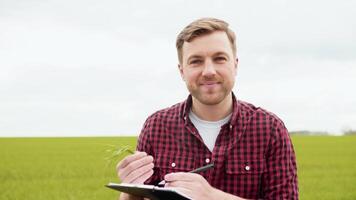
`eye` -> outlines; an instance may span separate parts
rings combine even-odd
[[[227,61],[227,58],[223,56],[219,56],[213,59],[217,62],[220,63]]]
[[[204,61],[197,59],[193,59],[195,60],[191,60],[189,63],[189,64],[194,65],[200,64]]]

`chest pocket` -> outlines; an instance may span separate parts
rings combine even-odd
[[[230,193],[243,196],[249,198],[255,199],[260,197],[262,192],[262,182],[263,174],[266,170],[265,159],[247,159],[229,158],[226,163],[225,174],[226,172],[226,185],[234,186],[226,188]]]
[[[227,160],[226,167],[226,172],[229,174],[262,174],[265,169],[265,160],[263,159],[254,159],[250,160],[244,159],[235,159],[231,158]]]
[[[189,157],[185,156],[173,155],[167,155],[161,154],[156,156],[155,161],[154,160],[155,167],[158,172],[160,179],[163,179],[164,176],[169,173],[178,172],[187,172],[193,170],[195,166],[194,165],[194,158]]]

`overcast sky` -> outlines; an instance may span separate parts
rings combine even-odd
[[[249,102],[273,112],[281,117],[290,131],[300,130],[325,131],[335,134],[347,129],[356,129],[356,1],[299,0],[295,1],[280,0],[268,1],[210,1],[204,0],[194,1],[172,0],[168,1],[106,0],[100,1],[70,0],[0,0],[0,136],[75,136],[138,135],[144,121],[151,113],[184,100],[188,94],[184,83],[179,76],[175,44],[176,35],[190,22],[201,17],[216,17],[226,20],[237,34],[239,63],[236,84],[234,90],[238,98]]]

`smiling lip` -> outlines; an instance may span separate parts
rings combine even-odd
[[[220,83],[218,82],[204,82],[202,83],[201,84],[201,85],[205,85],[209,86],[210,85],[215,85]]]
[[[205,89],[203,90],[207,90],[211,91],[209,90],[214,90],[218,87],[220,83],[218,82],[204,82],[199,85],[203,88]]]

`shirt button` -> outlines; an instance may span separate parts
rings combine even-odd
[[[171,165],[173,168],[176,166],[176,163],[173,162]]]
[[[210,163],[210,159],[208,158],[206,158],[205,161],[206,163]]]
[[[232,127],[234,126],[230,124],[230,129],[234,128]]]
[[[249,171],[250,170],[250,166],[246,165],[245,168],[246,171]]]

